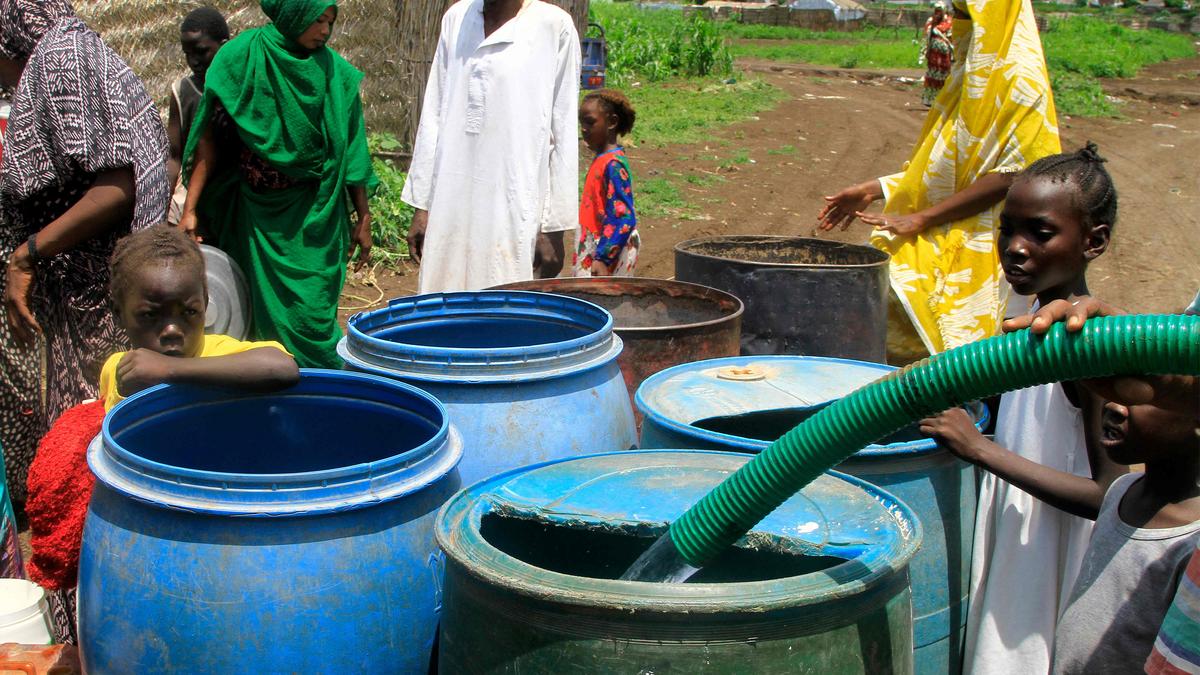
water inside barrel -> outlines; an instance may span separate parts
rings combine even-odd
[[[757,411],[735,415],[710,417],[691,423],[694,427],[718,433],[768,442],[773,442],[806,420],[819,412],[824,406],[791,408]],[[878,441],[875,445],[887,445],[897,443],[906,443],[926,439],[916,424],[912,424]]]
[[[656,541],[656,537],[638,535],[623,531],[617,526],[602,528],[570,525],[531,518],[521,518],[491,513],[483,517],[480,529],[482,535],[492,546],[535,567],[573,576],[603,579],[617,579]],[[820,572],[846,562],[842,557],[801,555],[773,550],[753,549],[736,546],[729,549],[716,560],[690,578],[692,583],[731,583],[764,581]]]

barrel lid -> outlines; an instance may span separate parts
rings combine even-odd
[[[526,575],[531,585],[563,583],[578,590],[578,578],[535,568],[494,548],[479,535],[482,518],[488,514],[530,519],[579,528],[619,529],[636,536],[655,537],[666,531],[667,526],[751,458],[745,454],[694,450],[659,450],[600,454],[552,462],[505,473],[465,489],[443,508],[436,529],[439,542],[448,555],[480,574],[503,573],[507,584]],[[878,575],[903,568],[920,543],[920,527],[910,509],[886,491],[844,474],[830,472],[819,477],[758,524],[738,545],[787,553],[839,557],[847,561],[831,568],[791,579],[806,580],[788,588],[785,580],[723,584],[652,584],[588,578],[587,584],[612,594],[611,601],[619,604],[623,595],[639,605],[650,596],[668,603],[715,597],[723,587],[738,586],[737,596],[743,600],[770,603],[773,599],[802,605],[804,592],[822,598],[832,586],[869,582]]]
[[[205,320],[205,333],[210,334],[226,335],[237,339],[245,339],[248,335],[251,316],[251,308],[247,281],[243,272],[236,262],[222,250],[207,245],[200,245],[204,257],[208,292],[208,301]]]
[[[644,382],[636,393],[636,406],[649,424],[655,424],[680,434],[735,449],[758,451],[768,446],[770,442],[707,430],[693,425],[703,420],[785,409],[819,409],[896,370],[883,364],[825,357],[795,356],[747,356],[708,360],[677,366],[653,375]],[[937,446],[931,438],[870,447],[868,451],[894,453],[931,450]],[[974,411],[978,424],[986,421],[986,412],[981,407]]]

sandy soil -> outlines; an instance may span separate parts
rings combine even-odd
[[[747,61],[740,65],[786,92],[790,99],[753,120],[721,129],[703,144],[629,148],[635,175],[642,180],[663,176],[678,184],[687,206],[671,216],[640,218],[644,249],[639,265],[640,275],[667,279],[673,275],[673,246],[683,240],[710,235],[766,233],[811,236],[822,196],[849,184],[896,170],[907,157],[925,115],[915,85],[904,80],[920,75],[914,71],[873,72]],[[1120,219],[1110,251],[1095,263],[1089,275],[1093,292],[1120,306],[1146,311],[1174,311],[1189,302],[1200,283],[1200,58],[1153,66],[1136,79],[1105,83],[1110,94],[1121,99],[1122,119],[1060,119],[1065,147],[1074,149],[1089,140],[1098,142],[1120,191]],[[376,276],[383,291],[350,282],[344,304],[352,308],[414,292],[415,268],[399,276],[381,269]],[[845,241],[864,242],[868,230],[858,223],[848,231],[825,236]]]

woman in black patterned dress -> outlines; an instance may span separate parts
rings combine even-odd
[[[107,301],[108,261],[116,241],[129,232],[164,221],[170,194],[166,172],[167,138],[158,112],[138,77],[74,13],[67,0],[0,0],[0,80],[15,89],[0,176],[0,239],[10,253],[4,300],[13,334],[22,343],[32,343],[39,332],[45,336],[47,385],[43,431],[66,409],[96,396],[99,369],[107,355],[125,348],[124,338],[114,324]]]

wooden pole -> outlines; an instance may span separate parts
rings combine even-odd
[[[589,0],[549,0],[559,6],[571,14],[580,37],[582,38],[586,30],[589,5]]]
[[[442,16],[456,0],[397,0],[397,32],[399,39],[399,48],[396,56],[400,91],[398,103],[403,108],[398,136],[410,151],[414,145],[429,72],[439,36]]]

